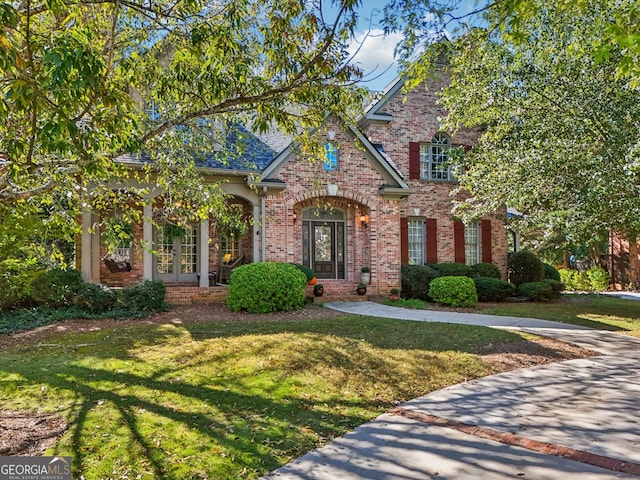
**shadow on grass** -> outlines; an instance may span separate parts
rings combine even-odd
[[[115,462],[114,455],[102,442],[89,440],[103,422],[123,437],[118,442],[124,444],[122,463],[137,463],[129,473],[142,474],[146,468],[156,478],[192,478],[201,467],[191,467],[186,445],[168,450],[154,442],[148,424],[156,422],[156,430],[162,431],[167,420],[185,431],[191,443],[204,436],[227,456],[219,472],[203,471],[214,478],[255,477],[364,422],[381,411],[390,408],[397,399],[410,399],[415,387],[407,383],[407,375],[424,383],[425,392],[443,386],[436,373],[458,365],[469,378],[484,374],[451,351],[475,353],[488,343],[522,340],[514,333],[472,326],[422,323],[351,316],[319,321],[191,324],[132,327],[57,338],[58,343],[0,356],[0,378],[14,377],[11,390],[17,398],[26,390],[52,410],[60,403],[53,393],[41,394],[38,389],[73,398],[69,421],[71,438],[55,447],[54,454],[72,454],[76,476],[87,473],[90,464]],[[301,372],[311,376],[332,375],[331,381],[338,384],[333,393],[323,396],[292,384]],[[265,366],[258,372],[234,371],[222,366],[235,357],[264,358]],[[155,359],[148,374],[136,370],[150,350],[164,345],[163,358]],[[228,342],[240,347],[210,352],[210,341]],[[379,393],[351,395],[348,390],[379,387]],[[404,365],[404,351],[411,351],[414,365]],[[284,349],[286,354],[272,360],[274,352]],[[220,377],[212,376],[218,367]],[[405,374],[397,374],[402,365]],[[98,475],[110,475],[103,469]],[[211,451],[200,454],[215,456]],[[200,372],[184,380],[192,372]],[[11,400],[11,393],[2,397]]]

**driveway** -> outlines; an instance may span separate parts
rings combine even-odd
[[[469,324],[525,331],[578,344],[600,352],[600,356],[557,363],[490,376],[443,389],[410,401],[320,448],[305,455],[263,478],[271,480],[329,480],[490,479],[589,480],[640,477],[640,340],[620,334],[542,320],[472,314],[410,310],[366,302],[335,302],[324,306],[348,313],[401,319]]]

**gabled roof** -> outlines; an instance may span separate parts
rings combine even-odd
[[[415,192],[405,183],[403,176],[391,159],[384,151],[381,145],[378,144],[380,148],[375,147],[364,134],[356,126],[349,126],[348,130],[352,135],[364,148],[365,152],[369,154],[372,165],[382,176],[387,183],[380,186],[380,193],[383,195],[391,195],[395,197],[402,196],[407,196]],[[292,143],[274,159],[272,163],[264,170],[260,178],[260,182],[265,182],[271,179],[274,179],[278,172],[292,159],[296,152],[296,144]]]
[[[373,122],[380,122],[387,123],[393,120],[393,116],[383,111],[387,104],[403,87],[405,82],[399,75],[383,90],[380,96],[368,105],[365,109],[364,115],[358,120],[358,124],[362,127]]]

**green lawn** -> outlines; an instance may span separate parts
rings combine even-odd
[[[548,303],[506,303],[502,306],[485,309],[481,309],[478,313],[536,318],[570,323],[599,329],[623,331],[631,335],[640,336],[640,302],[602,295],[591,294],[589,295],[563,295],[563,301]]]
[[[71,428],[48,454],[73,456],[74,478],[99,479],[109,478],[228,479],[255,478],[354,428],[400,402],[455,383],[492,373],[473,352],[485,345],[522,339],[518,334],[479,327],[413,322],[348,316],[327,320],[291,322],[209,323],[150,325],[56,337],[43,344],[15,348],[0,354],[0,409],[56,411],[65,417]]]

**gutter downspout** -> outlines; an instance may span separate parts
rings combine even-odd
[[[262,248],[261,257],[261,261],[264,262],[266,261],[266,203],[267,187],[263,185],[261,200],[261,234],[262,232],[261,239],[261,250]]]

